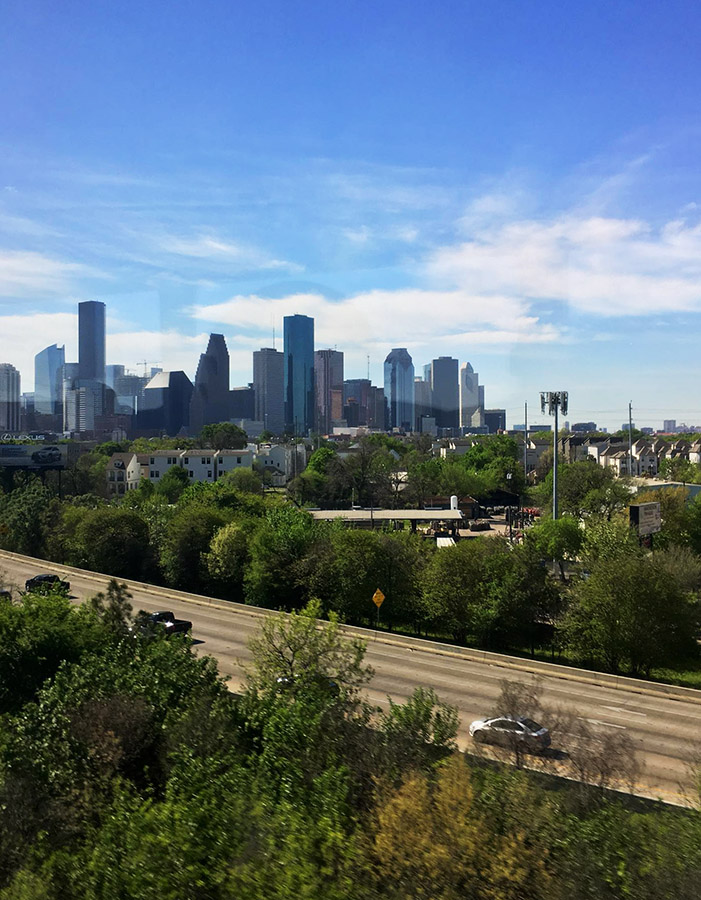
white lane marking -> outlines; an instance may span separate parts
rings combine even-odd
[[[621,713],[626,714],[630,714],[645,717],[647,717],[647,714],[630,709],[626,709],[618,707],[610,706],[603,706],[602,708]]]
[[[610,727],[626,730],[626,726],[619,725],[614,723],[609,723],[594,719],[583,717],[577,717],[581,720],[586,721],[592,724],[601,726]]]

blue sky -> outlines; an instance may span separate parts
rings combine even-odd
[[[192,376],[209,331],[225,333],[232,358],[232,385],[251,380],[251,350],[281,342],[282,316],[300,311],[316,317],[317,345],[345,350],[347,378],[371,374],[379,384],[384,356],[394,346],[408,346],[418,369],[437,354],[471,361],[486,386],[487,406],[507,407],[509,423],[521,423],[524,400],[535,414],[540,390],[569,389],[572,419],[619,427],[632,400],[636,424],[660,426],[663,417],[701,424],[698,349],[701,332],[701,57],[701,15],[693,2],[501,2],[259,2],[102,2],[5,0],[0,10],[0,360],[20,367],[24,390],[32,389],[34,353],[56,340],[75,358],[78,300],[103,299],[109,306],[108,362],[183,368]]]

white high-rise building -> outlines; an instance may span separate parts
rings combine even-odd
[[[460,369],[460,428],[478,427],[483,425],[484,407],[485,403],[483,386],[479,385],[479,377],[469,362],[463,364]]]

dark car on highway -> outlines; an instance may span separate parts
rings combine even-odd
[[[137,616],[134,626],[130,630],[135,636],[139,634],[147,637],[165,633],[166,637],[176,634],[189,634],[192,629],[192,623],[188,620],[177,619],[171,611],[159,611],[151,613],[142,610]]]
[[[25,591],[35,593],[46,593],[58,591],[68,593],[70,590],[70,583],[60,579],[59,575],[51,574],[41,574],[32,577],[25,582]]]

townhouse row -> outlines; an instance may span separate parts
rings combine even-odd
[[[247,448],[236,450],[220,450],[202,449],[153,451],[149,454],[123,453],[113,454],[108,461],[106,476],[109,494],[120,495],[137,488],[144,478],[156,485],[170,468],[177,466],[185,470],[191,483],[200,482],[214,482],[223,476],[238,469],[254,469],[264,477],[265,482],[275,486],[282,486],[306,468],[307,458],[304,445],[261,445],[249,444]]]

